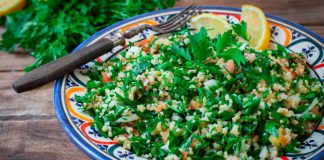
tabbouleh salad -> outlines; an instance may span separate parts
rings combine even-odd
[[[156,37],[152,36],[139,43],[131,44],[128,49],[115,58],[103,63],[97,61],[95,66],[84,72],[91,80],[87,82],[87,92],[83,97],[76,96],[77,101],[81,103],[85,111],[89,112],[94,119],[92,126],[96,128],[102,136],[111,138],[114,142],[144,158],[173,160],[184,159],[268,159],[283,155],[288,152],[295,152],[301,140],[309,135],[321,120],[323,109],[323,89],[318,79],[309,77],[309,72],[304,55],[296,53],[288,53],[281,45],[274,50],[267,50],[259,51],[252,48],[244,41],[230,30],[212,39],[208,37],[206,29],[202,28],[196,33],[192,33],[184,27],[182,30],[168,37]]]

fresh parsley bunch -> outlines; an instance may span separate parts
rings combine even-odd
[[[0,46],[1,50],[10,51],[19,46],[26,50],[31,49],[33,50],[29,53],[35,58],[35,62],[26,68],[25,71],[29,71],[65,55],[72,51],[75,47],[87,38],[92,34],[101,29],[112,24],[130,17],[157,9],[161,9],[174,6],[176,0],[85,0],[81,1],[77,0],[29,0],[28,5],[24,10],[8,15],[0,20],[0,24],[5,24],[7,31],[2,35],[2,39]]]

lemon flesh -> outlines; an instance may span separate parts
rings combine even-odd
[[[12,12],[22,9],[26,4],[26,1],[24,0],[0,0],[0,17]]]
[[[221,34],[232,28],[225,18],[221,17],[221,16],[210,13],[203,13],[192,18],[190,22],[191,27],[197,30],[198,30],[202,27],[206,28],[209,36],[211,38],[213,38],[219,34]]]
[[[241,19],[247,23],[247,36],[251,38],[250,41],[251,46],[258,50],[268,49],[270,41],[270,30],[267,19],[266,18],[262,10],[257,7],[250,5],[243,5],[242,8],[242,14]]]

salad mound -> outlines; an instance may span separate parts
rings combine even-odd
[[[323,89],[318,79],[310,77],[305,58],[302,54],[287,52],[284,47],[279,46],[274,50],[256,50],[230,30],[213,38],[209,38],[205,28],[201,28],[199,32],[193,34],[186,28],[168,37],[150,37],[140,43],[130,44],[130,47],[115,58],[103,63],[97,61],[95,66],[83,72],[91,78],[86,84],[87,90],[85,96],[75,96],[76,100],[82,104],[84,110],[90,113],[94,120],[92,124],[103,136],[110,138],[118,144],[140,156],[149,159],[196,159],[200,158],[209,159],[262,159],[273,158],[283,155],[288,152],[297,152],[296,148],[302,139],[313,131],[321,120],[323,109]]]

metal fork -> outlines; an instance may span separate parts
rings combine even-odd
[[[61,77],[77,68],[90,61],[112,50],[114,47],[125,44],[125,38],[129,39],[146,29],[149,29],[156,32],[160,34],[168,33],[174,31],[189,21],[191,17],[201,12],[200,11],[199,7],[195,5],[191,5],[182,11],[165,22],[155,26],[149,25],[140,25],[136,27],[131,28],[123,34],[125,35],[117,34],[110,39],[106,37],[102,38],[93,44],[75,52],[73,54],[69,54],[54,61],[48,63],[24,75],[14,82],[12,86],[14,90],[18,93],[24,92],[30,90],[48,83]]]
[[[129,38],[133,37],[139,33],[140,32],[146,29],[149,29],[158,33],[167,33],[175,31],[178,28],[183,25],[190,20],[191,17],[200,13],[201,11],[198,6],[194,5],[189,6],[179,13],[171,18],[167,21],[158,25],[154,26],[147,24],[140,25],[134,28],[128,29],[129,30],[125,31],[124,36],[125,38]]]

